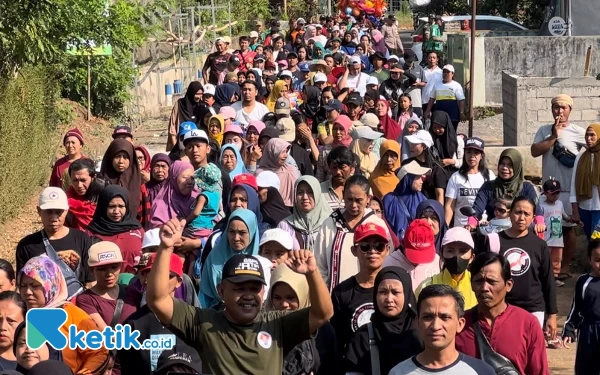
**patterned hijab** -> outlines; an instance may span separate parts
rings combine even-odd
[[[218,191],[221,178],[221,170],[216,165],[212,163],[208,163],[208,164],[198,169],[194,173],[194,177],[196,185],[201,191],[205,191],[212,192]]]
[[[63,274],[58,265],[51,260],[48,256],[44,254],[30,259],[21,270],[17,278],[17,286],[21,283],[23,275],[30,277],[42,285],[45,297],[45,303],[44,307],[51,308],[61,306],[66,302],[68,295],[67,284]]]

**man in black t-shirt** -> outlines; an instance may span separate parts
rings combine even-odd
[[[215,45],[216,51],[208,55],[203,67],[202,72],[205,82],[215,85],[217,85],[220,73],[224,71],[227,67],[230,55],[227,51],[230,43],[224,38],[216,38]]]
[[[56,253],[70,265],[72,269],[76,269],[79,281],[89,287],[96,280],[88,267],[88,250],[92,243],[91,238],[83,232],[76,229],[65,227],[65,221],[69,208],[67,196],[62,189],[54,187],[48,187],[41,193],[37,210],[42,222],[43,229],[27,236],[20,240],[16,248],[16,268],[17,274],[31,258],[47,253],[44,243],[44,236],[48,237],[49,243]]]

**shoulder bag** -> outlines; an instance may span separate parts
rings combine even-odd
[[[57,253],[53,247],[50,243],[46,235],[43,230],[40,231],[42,236],[46,254],[53,262],[57,264],[62,272],[64,277],[66,281],[68,292],[68,298],[69,300],[81,293],[84,289],[83,284],[79,280],[77,276],[77,272],[72,270],[70,266],[66,263],[63,260]],[[78,271],[81,264],[77,266]]]
[[[574,166],[576,155],[571,152],[557,141],[556,141],[553,147],[552,154],[560,163],[568,168],[573,168]]]
[[[114,313],[110,323],[110,327],[114,329],[118,322],[120,318],[124,304],[125,288],[124,286],[118,284],[119,288],[119,292],[116,304]],[[112,371],[114,367],[115,360],[116,360],[117,351],[118,350],[114,349],[109,352],[109,356],[107,366],[105,372],[104,370],[104,375],[112,375]]]
[[[380,365],[379,358],[379,352],[377,344],[375,339],[373,327],[371,322],[367,323],[368,333],[369,345],[370,351],[371,363],[372,375],[381,375]]]
[[[487,338],[483,333],[479,324],[477,308],[474,308],[472,312],[473,328],[474,328],[475,336],[479,352],[480,359],[492,367],[497,375],[520,375],[520,373],[514,366],[511,361],[502,355],[494,351]]]

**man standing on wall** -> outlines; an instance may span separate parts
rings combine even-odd
[[[564,209],[569,216],[573,212],[569,201],[570,191],[570,186],[575,158],[581,148],[585,143],[585,129],[569,122],[573,104],[573,99],[564,93],[551,99],[551,111],[555,120],[553,124],[543,125],[538,129],[531,147],[531,153],[534,158],[542,156],[542,175],[543,181],[554,179],[560,182],[561,190],[559,198],[563,203]],[[563,222],[564,249],[562,255],[561,271],[556,277],[558,286],[564,285],[564,280],[571,277],[570,270],[570,263],[574,255],[576,244],[576,235],[573,228],[577,224]]]

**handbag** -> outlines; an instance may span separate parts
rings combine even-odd
[[[574,166],[576,155],[571,152],[557,141],[553,147],[552,155],[563,165],[569,168],[573,168]]]
[[[477,345],[479,349],[479,358],[492,367],[497,375],[521,375],[519,371],[514,366],[510,360],[493,350],[487,338],[483,333],[479,324],[477,308],[473,308],[472,314],[473,326],[476,338]]]
[[[46,254],[54,263],[58,265],[63,274],[67,285],[68,295],[68,299],[72,298],[83,292],[84,288],[83,284],[78,279],[76,271],[73,271],[69,265],[59,256],[53,247],[50,243],[46,235],[42,229],[41,234],[42,236]],[[78,265],[77,270],[79,270],[80,265]]]

